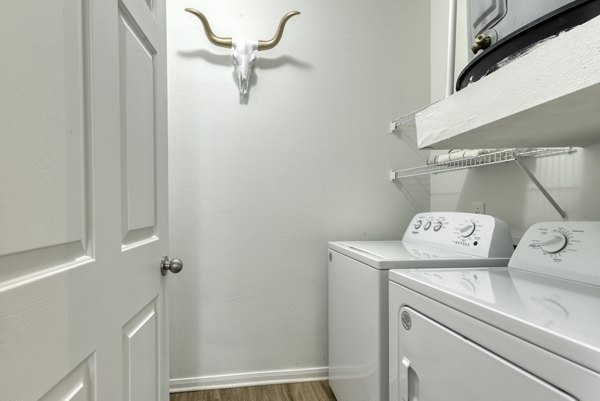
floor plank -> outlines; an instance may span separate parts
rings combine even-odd
[[[224,389],[205,390],[192,392],[176,393],[171,394],[170,401],[336,401],[335,397],[326,381],[282,384]]]

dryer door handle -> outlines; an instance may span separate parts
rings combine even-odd
[[[404,356],[399,367],[399,393],[402,401],[409,401],[409,371],[411,368],[411,362]]]

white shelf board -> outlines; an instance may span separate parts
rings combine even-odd
[[[586,146],[600,141],[600,16],[538,45],[529,52],[475,83],[447,98],[417,113],[416,118],[417,141],[419,148],[443,149],[462,148],[509,148]]]

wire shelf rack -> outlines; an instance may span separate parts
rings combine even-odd
[[[575,148],[570,147],[566,148],[556,148],[510,149],[504,149],[472,157],[465,158],[411,168],[391,171],[390,180],[394,181],[399,179],[446,172],[509,162],[524,158],[528,158],[549,156],[574,152]]]
[[[416,115],[420,112],[428,108],[433,104],[439,102],[439,100],[433,103],[426,106],[422,107],[407,114],[401,116],[394,120],[390,124],[390,133],[393,133],[398,130],[409,130],[414,131],[416,128]]]
[[[427,175],[491,165],[509,162],[515,162],[519,167],[530,179],[543,195],[551,204],[564,220],[568,220],[567,214],[560,206],[543,185],[521,160],[528,158],[534,158],[572,153],[577,150],[572,147],[564,147],[560,148],[530,148],[522,149],[516,148],[499,150],[472,157],[468,157],[401,170],[392,170],[390,176],[390,181],[395,181],[406,178]]]

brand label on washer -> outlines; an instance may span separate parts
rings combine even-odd
[[[401,318],[402,324],[405,330],[410,330],[412,325],[412,322],[410,314],[407,311],[403,311],[401,314]]]

